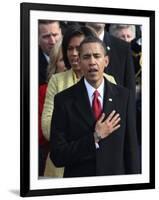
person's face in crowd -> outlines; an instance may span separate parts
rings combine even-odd
[[[57,60],[56,67],[57,65],[56,72],[57,73],[61,72],[66,71],[66,69],[63,58],[62,51],[61,49],[59,55],[59,56]]]
[[[51,50],[53,46],[62,36],[61,29],[58,22],[52,22],[54,23],[46,24],[40,24],[39,27],[39,44],[43,52],[47,54],[48,55],[49,55]]]
[[[103,23],[87,23],[87,26],[92,29],[93,29],[93,32],[94,30],[98,37],[99,37],[102,32],[103,30],[104,32],[105,24]]]
[[[123,40],[125,40],[125,41],[130,43],[134,38],[132,31],[130,28],[122,28],[124,29],[120,29],[117,33],[117,37]]]
[[[73,70],[73,71],[77,72],[75,71],[80,71],[81,67],[80,69],[79,62],[79,48],[80,44],[84,38],[84,36],[82,35],[78,35],[80,36],[76,36],[72,37],[69,43],[67,50],[67,54],[68,60]]]
[[[104,23],[88,23],[88,25],[96,30],[104,29],[105,25]]]
[[[89,42],[91,43],[86,43],[82,45],[80,52],[80,63],[81,69],[83,72],[84,76],[86,79],[93,87],[98,88],[101,83],[103,79],[103,75],[104,69],[108,64],[108,56],[105,55],[105,51],[102,45],[96,42]]]

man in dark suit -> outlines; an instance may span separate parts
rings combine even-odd
[[[132,90],[133,92],[134,98],[135,96],[135,78],[134,67],[133,62],[131,49],[130,44],[111,35],[106,31],[106,28],[104,23],[86,23],[86,25],[94,29],[96,32],[99,38],[104,42],[108,53],[109,59],[109,63],[106,69],[105,68],[105,72],[113,76],[114,76],[115,80],[116,80],[117,84],[121,85],[127,88]]]
[[[103,77],[104,68],[108,65],[108,57],[106,53],[104,45],[101,40],[95,37],[87,37],[82,42],[79,49],[80,59],[80,63],[84,76],[77,84],[56,95],[54,101],[54,109],[51,126],[50,146],[51,150],[50,157],[51,159],[57,167],[65,167],[64,177],[78,177],[102,175],[135,174],[140,173],[140,165],[135,124],[135,112],[133,109],[133,105],[131,96],[131,92],[127,89],[109,82]]]
[[[39,85],[45,84],[47,80],[47,68],[49,61],[49,55],[51,50],[53,46],[62,36],[62,34],[59,22],[58,21],[48,20],[39,20]]]

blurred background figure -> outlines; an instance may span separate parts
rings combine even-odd
[[[140,25],[136,25],[136,38],[131,42],[131,46],[133,54],[133,59],[135,68],[135,72],[136,88],[136,109],[137,127],[138,137],[140,145],[141,147],[141,132],[142,134],[141,125],[142,121],[141,120],[142,105],[141,105],[142,81],[141,82],[142,78],[142,27]]]
[[[43,110],[43,106],[44,104],[47,87],[47,84],[50,78],[53,74],[61,72],[66,71],[65,65],[63,60],[62,47],[61,48],[62,39],[59,39],[53,46],[51,50],[50,51],[49,60],[49,64],[47,68],[47,77],[45,83],[41,84],[39,87],[39,176],[43,176],[46,163],[46,159],[49,151],[49,145],[48,141],[44,138],[41,126],[41,118]]]
[[[63,72],[67,70],[67,68],[65,66],[63,58],[62,49],[62,39],[60,39],[52,48],[50,52],[49,59],[50,57],[50,59],[47,71],[48,75],[48,81],[51,78],[52,74]]]
[[[109,33],[114,36],[129,43],[130,43],[132,52],[134,66],[135,72],[136,91],[136,119],[138,138],[139,143],[141,146],[141,78],[142,60],[142,45],[141,30],[141,26],[137,25],[119,24],[110,24],[109,27]]]
[[[132,57],[132,53],[130,44],[111,35],[107,31],[109,26],[107,24],[101,23],[97,23],[87,22],[86,25],[96,31],[96,32],[98,36],[105,44],[108,53],[109,59],[109,63],[106,69],[105,68],[105,72],[113,76],[118,84],[123,86],[131,90],[135,100],[135,77],[133,61]]]
[[[38,43],[39,41],[39,85],[44,84],[46,83],[47,77],[47,68],[49,61],[49,55],[52,48],[59,39],[61,39],[62,35],[62,30],[61,32],[60,24],[58,21],[48,20],[39,20],[38,29],[39,39]]]
[[[118,24],[111,24],[109,27],[109,33],[114,36],[120,39],[125,40],[125,41],[130,43],[136,36],[136,30],[135,25]]]
[[[86,25],[87,26],[90,28],[91,28],[96,31],[98,37],[103,41],[105,33],[105,24],[103,23],[99,23],[87,22]]]

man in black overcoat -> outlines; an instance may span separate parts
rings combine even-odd
[[[65,168],[64,177],[79,177],[105,175],[136,174],[140,173],[139,151],[138,147],[135,122],[135,111],[133,108],[133,104],[132,93],[127,89],[119,85],[114,85],[106,80],[103,75],[104,68],[108,65],[108,57],[105,50],[104,44],[97,37],[87,37],[81,44],[79,49],[80,57],[80,63],[84,76],[77,84],[57,94],[54,100],[54,109],[51,126],[50,146],[51,150],[50,157],[56,166]],[[96,98],[94,95],[97,91],[98,95]],[[99,110],[101,111],[99,115]]]

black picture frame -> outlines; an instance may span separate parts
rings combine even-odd
[[[21,122],[20,129],[21,133],[20,150],[20,195],[23,197],[45,195],[59,195],[66,194],[89,193],[101,192],[114,191],[133,190],[146,189],[151,189],[155,188],[155,12],[148,10],[139,10],[123,9],[113,8],[91,7],[78,6],[64,5],[42,4],[28,3],[21,3],[20,8],[21,14],[20,18],[21,28],[21,60],[20,64],[21,68],[21,79],[20,83],[21,85],[20,89],[21,97],[21,114]],[[107,185],[103,184],[101,185],[72,187],[52,188],[32,189],[30,185],[31,181],[30,172],[31,172],[30,163],[31,153],[30,146],[31,148],[30,139],[30,123],[31,125],[30,117],[31,113],[30,108],[31,101],[30,96],[30,73],[32,69],[30,67],[30,51],[31,47],[30,40],[30,26],[31,20],[30,15],[31,11],[46,11],[51,12],[55,11],[63,13],[63,12],[70,13],[78,13],[82,15],[83,13],[108,15],[121,16],[127,17],[128,16],[139,17],[148,19],[149,27],[148,33],[149,37],[147,39],[149,42],[149,75],[149,106],[149,124],[149,128],[148,132],[149,138],[149,181],[140,183],[130,183]]]

